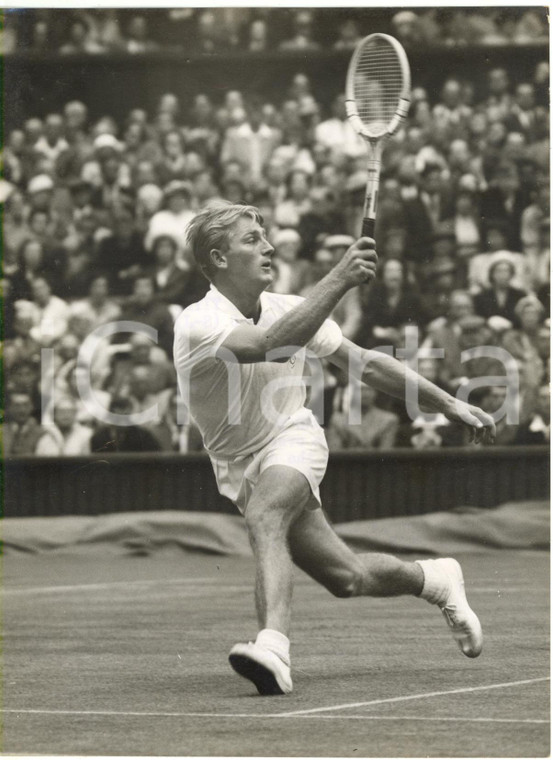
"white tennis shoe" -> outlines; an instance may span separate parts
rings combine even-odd
[[[252,681],[261,695],[281,695],[291,693],[293,688],[290,669],[290,661],[255,643],[237,643],[231,650],[229,657],[230,666],[240,675]]]
[[[437,603],[443,614],[452,634],[463,654],[468,657],[474,658],[480,655],[483,647],[483,633],[479,619],[469,605],[466,597],[463,574],[460,564],[454,559],[450,558],[434,559],[435,567],[443,572],[449,583],[449,590],[445,603]]]

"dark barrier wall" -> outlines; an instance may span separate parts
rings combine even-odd
[[[549,449],[545,447],[430,450],[419,452],[401,450],[385,453],[354,451],[332,454],[322,489],[324,505],[333,521],[338,522],[413,514],[452,509],[457,506],[492,507],[508,501],[548,498],[549,492]],[[209,459],[203,454],[180,456],[143,454],[102,457],[56,458],[28,457],[12,459],[5,463],[4,500],[4,516],[89,515],[126,511],[169,510],[236,512],[232,504],[218,495]]]
[[[15,55],[4,58],[4,91],[8,96],[4,113],[5,128],[10,129],[20,125],[24,119],[34,115],[42,117],[53,111],[59,111],[63,104],[72,99],[79,99],[86,103],[93,119],[109,114],[121,121],[132,107],[144,107],[153,112],[163,92],[172,92],[178,95],[186,107],[193,95],[205,91],[217,103],[228,89],[238,89],[248,94],[257,94],[271,102],[282,102],[294,74],[302,71],[312,78],[314,94],[321,103],[328,104],[334,95],[343,90],[349,53],[325,52],[304,54],[271,52],[260,54],[229,54],[221,56],[186,56],[171,53],[139,56],[51,56]],[[503,66],[508,70],[513,84],[532,79],[536,63],[548,59],[548,49],[546,45],[442,48],[427,48],[409,51],[413,85],[426,87],[431,98],[437,99],[442,83],[450,76],[471,81],[475,86],[477,98],[481,96],[490,67]]]

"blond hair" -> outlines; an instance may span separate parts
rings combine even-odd
[[[209,202],[194,218],[187,229],[187,242],[201,271],[210,282],[217,271],[210,257],[210,253],[212,249],[225,250],[228,246],[228,238],[231,229],[240,218],[247,216],[262,225],[263,219],[258,209],[251,205],[234,204],[225,200],[218,200]]]

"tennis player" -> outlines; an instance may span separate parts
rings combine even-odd
[[[470,658],[480,655],[483,639],[481,624],[467,602],[461,568],[453,558],[407,562],[382,554],[354,554],[338,537],[322,513],[319,489],[327,465],[328,451],[323,430],[305,405],[306,391],[303,375],[306,352],[326,358],[343,370],[359,366],[362,381],[393,396],[405,398],[407,381],[417,381],[420,403],[426,410],[442,413],[450,420],[468,427],[475,442],[494,440],[494,421],[480,409],[459,401],[382,352],[364,350],[342,337],[339,327],[327,317],[349,289],[374,278],[378,260],[373,239],[361,237],[305,299],[266,292],[273,279],[271,260],[273,249],[267,239],[259,211],[253,207],[216,200],[198,214],[188,228],[188,240],[199,266],[212,285],[205,298],[183,310],[175,325],[174,355],[181,395],[201,433],[212,463],[220,493],[232,500],[244,515],[256,565],[255,598],[259,628],[255,642],[235,644],[230,653],[229,662],[236,672],[252,681],[263,696],[292,692],[289,636],[294,563],[337,597],[414,595],[439,607],[462,653]]]

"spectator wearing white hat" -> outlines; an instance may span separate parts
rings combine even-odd
[[[468,281],[471,292],[476,293],[488,287],[489,283],[488,274],[493,264],[499,259],[508,259],[514,265],[515,273],[510,285],[523,290],[528,290],[527,260],[523,254],[508,249],[508,226],[502,219],[489,219],[484,225],[484,239],[487,244],[488,251],[474,256],[469,260]]]
[[[163,196],[165,208],[157,212],[151,217],[145,239],[145,246],[147,250],[152,250],[153,241],[161,235],[169,235],[176,240],[180,251],[184,251],[186,247],[186,234],[188,226],[196,214],[191,207],[192,195],[192,188],[189,182],[178,180],[173,180],[163,189]]]
[[[50,176],[46,174],[39,174],[31,178],[27,186],[27,197],[30,203],[31,209],[39,209],[49,211],[53,195],[54,187],[54,182]]]
[[[92,145],[92,154],[89,159],[83,164],[80,174],[82,180],[90,183],[99,189],[105,181],[102,172],[102,163],[109,159],[120,158],[123,149],[123,145],[115,136],[112,132],[112,129],[116,129],[116,125],[111,125],[108,120],[104,120],[98,123],[94,129],[96,133]]]

